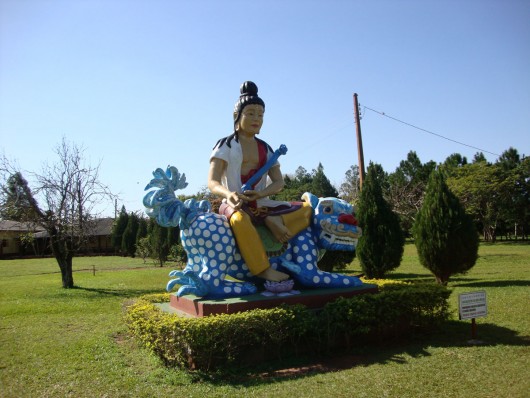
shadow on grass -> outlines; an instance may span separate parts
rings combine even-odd
[[[530,281],[526,280],[507,280],[481,281],[475,282],[471,279],[461,279],[461,282],[457,283],[451,283],[457,280],[451,279],[450,281],[450,287],[474,287],[478,288],[495,287],[501,287],[520,286],[525,287],[530,286]]]
[[[409,361],[409,357],[418,358],[431,356],[431,349],[436,348],[458,348],[465,349],[475,347],[469,342],[472,338],[470,321],[447,321],[437,332],[429,335],[424,334],[411,336],[406,340],[400,340],[376,344],[372,343],[368,344],[363,343],[358,347],[346,353],[342,352],[332,355],[308,356],[268,362],[252,368],[237,368],[225,369],[220,372],[194,372],[192,377],[199,381],[206,381],[215,385],[227,385],[243,387],[271,384],[279,381],[299,379],[317,374],[346,370],[361,366],[392,363],[405,364]],[[481,342],[480,347],[505,346],[530,346],[530,336],[521,336],[516,332],[507,328],[492,324],[478,324],[477,329],[477,337]]]
[[[128,271],[145,270],[158,269],[162,269],[165,267],[152,267],[144,265],[136,267],[132,267],[104,268],[89,268],[73,269],[72,271],[74,274],[80,272],[85,272],[89,273],[96,272],[111,272]],[[36,276],[56,274],[61,274],[60,270],[55,271],[38,272],[28,273],[23,273],[4,276],[5,277],[21,277]],[[169,269],[170,267],[166,267]]]
[[[493,247],[496,246],[511,246],[509,245],[515,246],[519,246],[530,245],[530,239],[521,239],[517,240],[498,240],[494,243],[490,242],[481,241],[480,245]]]
[[[433,275],[429,273],[424,273],[420,274],[414,273],[394,273],[394,272],[388,274],[388,278],[400,280],[404,280],[425,281],[434,281],[435,279]]]
[[[111,296],[115,297],[128,298],[136,298],[140,296],[149,294],[158,293],[164,293],[159,289],[123,289],[101,288],[90,288],[79,286],[75,286],[71,289],[78,290],[96,294],[96,296],[105,297]]]

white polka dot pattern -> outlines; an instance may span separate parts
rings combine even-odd
[[[182,244],[188,255],[188,263],[183,271],[172,271],[178,278],[171,281],[167,286],[180,285],[179,293],[187,294],[191,293],[205,297],[232,297],[256,293],[257,289],[254,284],[258,279],[251,274],[242,257],[236,245],[235,238],[225,217],[214,213],[203,213],[198,215],[188,228],[181,231]],[[270,259],[271,266],[283,272],[287,272],[301,287],[322,287],[335,288],[360,285],[358,278],[332,273],[324,272],[318,269],[317,262],[319,253],[320,225],[315,219],[312,226],[303,231],[290,241],[288,248],[280,257],[275,257]],[[230,276],[242,282],[230,280],[225,276]],[[289,263],[289,269],[282,265],[284,261]],[[301,272],[293,272],[299,268]]]

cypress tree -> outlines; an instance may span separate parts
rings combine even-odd
[[[148,230],[149,232],[149,243],[152,251],[151,256],[158,260],[160,267],[162,267],[168,258],[169,250],[168,241],[167,228],[160,226],[154,219],[150,219]]]
[[[405,241],[398,216],[392,210],[388,202],[384,199],[377,171],[380,166],[370,163],[360,197],[357,214],[359,225],[362,229],[362,234],[357,247],[357,255],[364,273],[369,278],[382,278],[388,272],[398,267],[401,261]]]
[[[323,165],[320,162],[316,170],[313,170],[313,178],[311,184],[311,191],[315,196],[320,197],[338,197],[338,193],[337,191],[325,174]]]
[[[434,170],[430,176],[423,204],[418,214],[413,227],[414,238],[421,264],[433,273],[438,283],[446,285],[451,275],[464,273],[473,267],[478,256],[478,249],[479,241],[477,232],[472,219],[465,212],[457,197],[449,189],[440,170]]]
[[[356,251],[326,251],[322,257],[318,261],[318,268],[324,271],[329,272],[335,272],[343,270],[353,261],[356,255]]]
[[[117,250],[121,250],[123,233],[127,227],[128,221],[128,215],[126,211],[125,206],[122,206],[120,213],[118,217],[114,222],[112,230],[111,239],[111,243],[113,247]]]
[[[122,236],[122,243],[121,247],[124,254],[134,257],[136,250],[136,239],[138,231],[139,223],[139,216],[135,213],[131,213],[128,218],[128,222]]]
[[[39,218],[34,205],[35,201],[27,192],[31,192],[27,181],[20,172],[16,172],[7,179],[5,186],[1,186],[2,194],[2,202],[0,205],[0,218],[4,220],[18,221],[23,222],[30,221],[34,221]]]
[[[147,220],[143,217],[139,217],[139,221],[138,230],[136,236],[136,242],[137,246],[139,242],[142,238],[145,238],[148,234],[148,224]]]

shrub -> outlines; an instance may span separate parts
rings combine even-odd
[[[180,243],[175,243],[170,247],[170,251],[169,256],[175,261],[180,264],[186,264],[188,260],[186,251]]]
[[[251,347],[261,347],[268,350],[273,349],[278,356],[286,344],[295,345],[307,333],[312,322],[313,315],[301,306],[281,307],[265,310],[258,309],[236,314],[224,314],[200,318],[187,318],[165,313],[158,307],[143,298],[129,308],[126,317],[129,326],[136,337],[163,359],[166,364],[172,366],[176,365],[193,369],[211,369],[227,363],[233,363],[240,359]]]
[[[193,369],[210,370],[232,364],[243,364],[249,359],[269,359],[295,355],[299,353],[326,353],[333,349],[349,348],[353,339],[366,338],[379,340],[388,336],[404,335],[415,328],[428,330],[440,325],[449,315],[447,300],[451,291],[442,286],[433,284],[389,283],[379,282],[380,293],[361,295],[350,298],[341,298],[328,304],[317,313],[301,305],[281,306],[271,309],[257,309],[241,313],[216,315],[200,318],[190,318],[164,312],[155,303],[169,300],[169,294],[144,296],[128,307],[126,314],[126,321],[132,333],[147,347],[154,351],[167,365]]]
[[[150,256],[151,250],[150,244],[149,237],[143,237],[138,240],[136,246],[136,251],[135,255],[143,259],[144,264],[146,263],[146,259]]]

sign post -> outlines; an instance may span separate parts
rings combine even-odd
[[[487,308],[486,291],[477,291],[475,292],[471,292],[459,294],[459,320],[471,319],[472,321],[471,328],[472,326],[472,339],[468,342],[471,344],[481,344],[481,341],[477,340],[477,328],[475,319],[478,317],[483,317],[487,316]]]

